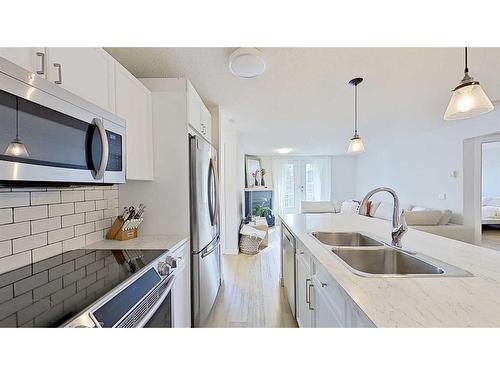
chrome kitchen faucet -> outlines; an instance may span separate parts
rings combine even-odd
[[[359,212],[362,215],[366,214],[367,204],[369,199],[376,193],[385,191],[391,194],[393,198],[394,203],[393,207],[392,226],[392,245],[396,247],[401,248],[401,239],[408,229],[405,217],[405,210],[401,210],[400,214],[399,199],[396,193],[393,189],[385,187],[380,187],[369,191],[363,199],[360,205]]]

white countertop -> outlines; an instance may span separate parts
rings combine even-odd
[[[281,215],[282,219],[296,237],[329,272],[372,321],[377,327],[500,327],[500,252],[420,231],[410,228],[403,238],[403,247],[432,257],[464,269],[472,273],[474,277],[413,277],[409,278],[381,277],[362,277],[353,273],[333,254],[309,234],[314,231],[356,231],[372,234],[390,242],[391,222],[357,215],[340,213],[342,214],[309,214]]]
[[[142,250],[171,249],[176,248],[189,240],[189,235],[140,235],[139,237],[129,240],[124,241],[112,240],[107,240],[107,239],[85,246],[84,249],[101,250]]]

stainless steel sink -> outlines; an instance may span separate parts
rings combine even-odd
[[[397,250],[389,248],[385,248],[373,250],[369,250],[343,249],[339,248],[332,250],[334,254],[343,260],[349,266],[361,272],[369,274],[392,275],[413,275],[424,274],[437,275],[446,273],[443,269],[439,267]]]
[[[370,277],[436,277],[451,276],[464,277],[473,275],[467,271],[430,257],[392,246],[362,233],[354,232],[312,232],[312,236],[329,249],[354,273],[361,276]]]
[[[340,247],[350,247],[359,248],[364,247],[382,247],[385,245],[383,243],[363,234],[356,232],[313,232],[312,235],[319,241],[324,244],[329,246]]]

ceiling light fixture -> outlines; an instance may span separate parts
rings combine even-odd
[[[293,150],[290,148],[279,148],[281,149],[277,149],[274,151],[280,154],[287,154],[291,152]]]
[[[363,81],[363,78],[354,78],[348,82],[349,84],[354,86],[355,91],[354,112],[354,134],[350,141],[347,152],[349,154],[359,154],[365,152],[364,144],[361,138],[359,137],[357,129],[357,85]]]
[[[18,97],[16,97],[16,136],[14,140],[10,142],[4,152],[4,155],[25,158],[29,158],[29,154],[25,145],[20,141],[18,132],[19,128],[18,121],[19,116],[18,105]]]
[[[469,76],[468,63],[468,48],[465,46],[465,65],[464,76],[459,85],[453,89],[451,98],[445,113],[444,116],[444,120],[450,120],[465,119],[480,115],[492,111],[494,107],[491,101],[481,87],[479,82],[474,80],[473,77]]]
[[[253,78],[257,77],[261,75],[265,72],[266,68],[266,63],[264,58],[264,54],[256,48],[238,48],[230,55],[229,60],[229,69],[235,76],[243,78]]]

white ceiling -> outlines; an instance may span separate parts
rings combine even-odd
[[[279,148],[292,148],[294,154],[335,155],[344,153],[353,130],[353,88],[346,83],[353,77],[364,77],[364,82],[358,86],[359,104],[359,131],[368,150],[372,142],[399,138],[445,126],[460,126],[461,122],[444,122],[442,117],[453,87],[457,85],[463,75],[463,49],[455,48],[261,48],[267,60],[267,69],[263,76],[252,79],[237,78],[229,72],[227,58],[235,48],[105,48],[111,54],[137,77],[189,77],[207,105],[219,105],[226,118],[233,120],[229,125],[239,129],[245,152],[253,154],[273,154],[273,150]],[[469,53],[469,68],[473,77],[479,80],[492,100],[500,99],[500,48],[470,48]]]

